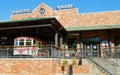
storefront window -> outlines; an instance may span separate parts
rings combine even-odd
[[[76,39],[72,39],[72,38],[68,40],[68,48],[77,48],[77,40]]]
[[[19,40],[19,46],[24,46],[24,39],[20,39],[22,40]]]
[[[26,46],[31,46],[32,42],[32,40],[28,39],[26,41]]]
[[[120,47],[120,40],[119,36],[115,37],[114,38],[114,43],[116,47]]]

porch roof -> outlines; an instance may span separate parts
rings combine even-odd
[[[51,24],[52,25],[52,29],[56,29],[57,33],[58,31],[61,32],[62,34],[66,35],[67,32],[66,29],[63,27],[60,22],[55,18],[54,17],[50,17],[50,18],[25,18],[25,19],[20,19],[20,20],[8,20],[8,21],[0,21],[0,31],[1,29],[10,29],[10,28],[12,29],[12,28],[15,28],[15,27],[22,27],[22,26],[25,27],[26,26],[27,27],[29,25],[35,26],[35,25],[45,25],[45,24]],[[27,26],[26,25],[27,25]],[[29,27],[28,28],[29,28]]]
[[[84,26],[72,27],[66,28],[67,31],[82,31],[95,30],[101,30],[114,29],[119,29],[120,28],[120,24],[118,25],[119,24],[115,25],[103,25],[91,26]]]
[[[0,24],[13,23],[17,23],[21,22],[30,21],[43,20],[48,20],[52,18],[24,18],[24,19],[12,20],[10,20],[0,21]]]
[[[56,18],[52,17],[48,18],[29,18],[17,20],[1,21],[0,24],[0,32],[1,36],[3,36],[13,38],[21,36],[27,36],[39,38],[44,41],[54,41],[54,39],[55,33],[59,33],[58,37],[62,36],[66,36],[67,32],[66,30]]]

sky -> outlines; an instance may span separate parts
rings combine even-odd
[[[120,10],[120,0],[0,0],[0,21],[3,20],[10,20],[10,17],[13,11],[16,10],[30,9],[32,10],[34,9],[42,3],[44,3],[51,7],[55,10],[56,8],[56,6],[64,5],[73,4],[76,9],[77,7],[79,11],[77,12],[81,13],[85,13],[98,12],[111,11]]]

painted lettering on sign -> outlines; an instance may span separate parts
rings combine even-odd
[[[56,10],[68,9],[74,8],[73,4],[68,4],[70,5],[61,5],[56,7]]]
[[[20,14],[32,13],[31,12],[31,10],[29,9],[25,9],[23,10],[17,10],[12,12],[13,15]]]

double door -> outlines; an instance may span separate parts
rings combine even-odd
[[[100,48],[100,44],[98,43],[84,43],[83,45],[84,53],[85,57],[99,57],[99,53],[100,49],[99,46]]]

